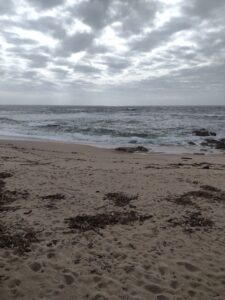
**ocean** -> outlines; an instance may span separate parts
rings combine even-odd
[[[150,148],[156,146],[188,146],[190,141],[199,145],[204,138],[191,135],[193,130],[203,128],[217,133],[217,138],[225,138],[225,106],[160,106],[138,107],[119,107],[75,106],[0,106],[0,135],[2,138],[10,137],[22,139],[43,139],[70,142],[108,147],[113,147],[119,145],[131,145],[140,144]]]

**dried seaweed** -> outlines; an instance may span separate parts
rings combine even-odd
[[[14,176],[10,173],[5,172],[1,172],[0,175],[0,212],[10,211],[14,211],[18,209],[19,208],[15,206],[11,206],[9,205],[20,198],[25,199],[28,197],[29,193],[26,191],[12,191],[5,189],[5,183],[4,179]]]
[[[211,219],[203,217],[200,211],[196,212],[191,212],[181,218],[180,220],[176,219],[169,219],[168,221],[173,227],[180,226],[182,227],[185,232],[193,233],[195,230],[199,230],[202,228],[207,231],[207,230],[211,229],[214,225],[214,223]]]
[[[17,254],[21,255],[25,255],[24,254],[31,251],[31,247],[30,249],[31,244],[38,241],[36,234],[36,232],[29,228],[25,230],[22,232],[15,233],[15,232],[12,233],[9,228],[6,227],[1,224],[0,225],[0,248],[13,249]]]
[[[117,206],[122,207],[127,205],[133,200],[134,200],[138,199],[138,195],[129,195],[122,192],[116,192],[114,193],[109,193],[105,194],[104,200],[105,199],[107,199],[113,202],[115,206]]]
[[[80,215],[71,218],[65,219],[65,222],[68,223],[68,227],[71,229],[75,229],[81,231],[87,231],[92,230],[96,231],[98,229],[103,229],[107,226],[112,225],[110,226],[117,225],[117,224],[124,225],[131,224],[135,222],[141,222],[141,223],[148,219],[152,218],[152,216],[150,215],[141,215],[134,211],[130,211],[128,212],[113,212],[94,215]]]
[[[65,195],[58,193],[57,194],[53,194],[44,196],[41,197],[42,200],[51,200],[49,201],[54,200],[52,201],[57,200],[61,200],[65,199]]]
[[[170,198],[168,197],[165,199],[168,201],[173,202],[179,205],[182,205],[187,206],[185,205],[193,206],[199,209],[199,208],[198,204],[194,202],[195,199],[195,201],[200,198],[200,199],[204,199],[209,201],[212,202],[224,202],[225,204],[225,192],[215,187],[207,185],[202,185],[200,190],[195,191],[191,191],[175,197]]]

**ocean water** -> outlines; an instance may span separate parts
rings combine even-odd
[[[204,138],[193,136],[191,132],[195,129],[204,128],[217,133],[217,138],[225,138],[225,106],[163,106],[141,107],[104,107],[60,106],[0,106],[0,136],[5,137],[13,137],[29,139],[45,139],[113,147],[117,145],[140,144],[144,145],[148,147],[155,146],[186,146],[191,140],[199,145]]]

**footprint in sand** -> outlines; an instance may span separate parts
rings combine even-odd
[[[187,262],[178,262],[177,264],[181,266],[184,266],[186,269],[187,270],[191,272],[195,272],[199,270],[197,267]]]
[[[94,295],[91,297],[91,300],[108,300],[108,296],[107,298],[105,295],[98,293]]]
[[[18,279],[12,279],[13,280],[10,280],[8,285],[11,289],[12,288],[19,286],[21,283],[22,282]]]
[[[158,295],[157,298],[157,300],[168,300],[171,298],[166,297],[168,296],[162,295]]]
[[[39,272],[41,270],[42,266],[41,264],[37,262],[34,262],[30,264],[30,269],[35,272]]]
[[[74,281],[74,280],[73,276],[69,275],[64,275],[64,280],[67,285],[71,285]]]
[[[159,273],[160,271],[161,276],[163,276],[168,272],[168,268],[164,266],[160,266],[159,268],[158,266]]]
[[[47,258],[50,259],[54,257],[55,257],[55,252],[53,251],[49,251],[47,254]]]
[[[59,289],[64,289],[65,287],[65,285],[61,284],[59,285],[58,286]]]
[[[160,294],[162,292],[162,288],[156,285],[150,284],[149,284],[145,286],[145,289],[150,292],[154,294]]]
[[[175,280],[173,280],[170,284],[170,285],[175,291],[177,289],[179,285],[177,281]]]

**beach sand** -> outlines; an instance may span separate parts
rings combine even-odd
[[[225,155],[189,155],[144,154],[138,153],[134,154],[120,153],[114,150],[51,142],[15,141],[0,141],[0,296],[0,300],[21,299],[55,299],[59,300],[86,299],[98,300],[113,299],[137,300],[148,299],[180,299],[225,300]]]

